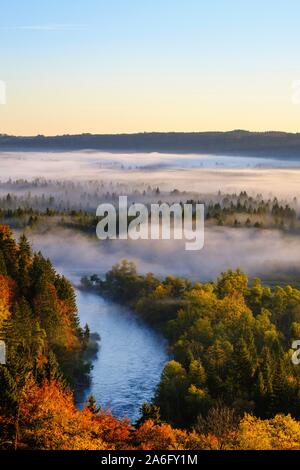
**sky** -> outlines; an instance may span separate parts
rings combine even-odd
[[[299,0],[108,0],[0,0],[0,133],[19,135],[89,133],[125,133],[159,131],[201,131],[243,129],[263,131],[267,130],[300,131],[300,30],[299,26],[300,4]]]

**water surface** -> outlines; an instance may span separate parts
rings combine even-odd
[[[126,308],[110,302],[97,295],[76,290],[77,302],[81,324],[88,323],[92,332],[96,332],[101,335],[100,347],[97,358],[93,363],[94,367],[91,374],[91,385],[85,392],[80,404],[81,406],[88,395],[93,394],[99,404],[110,409],[118,417],[128,416],[132,421],[136,420],[139,414],[139,408],[143,402],[151,400],[156,386],[159,381],[162,369],[167,360],[166,345],[164,338],[147,326]]]

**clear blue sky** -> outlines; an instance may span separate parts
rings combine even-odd
[[[232,0],[139,0],[14,0],[2,1],[0,20],[0,79],[6,82],[7,104],[0,106],[0,132],[21,134],[81,132],[127,132],[161,130],[224,130],[233,128],[299,130],[300,108],[291,102],[291,86],[294,80],[300,80],[300,30],[299,26],[300,2],[295,0],[254,0],[250,1]]]

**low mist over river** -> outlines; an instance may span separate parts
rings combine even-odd
[[[41,251],[52,259],[57,268],[68,274],[72,273],[84,275],[94,273],[103,275],[116,263],[125,258],[135,262],[139,271],[143,273],[150,272],[160,276],[165,276],[170,274],[188,277],[194,280],[205,281],[216,279],[223,270],[241,268],[251,277],[257,276],[273,280],[290,273],[299,275],[300,269],[300,239],[297,235],[286,234],[278,230],[266,230],[251,228],[206,227],[204,247],[201,251],[185,251],[185,240],[119,240],[99,241],[96,236],[90,237],[71,230],[56,230],[39,235],[33,234],[31,238],[34,248]]]

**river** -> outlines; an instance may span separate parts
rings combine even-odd
[[[88,323],[92,332],[96,332],[101,336],[100,347],[97,357],[93,362],[93,369],[91,373],[91,385],[86,390],[79,406],[82,406],[88,395],[93,394],[98,404],[111,410],[114,415],[120,418],[127,416],[133,421],[139,417],[139,408],[143,402],[148,401],[152,398],[164,365],[168,359],[165,340],[126,308],[111,302],[93,293],[89,293],[76,290],[77,302],[81,325]]]

